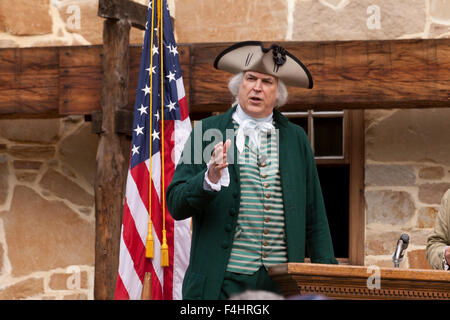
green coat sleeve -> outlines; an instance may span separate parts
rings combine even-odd
[[[433,269],[443,269],[443,252],[445,247],[450,244],[450,233],[449,229],[450,221],[450,189],[444,195],[441,201],[441,205],[437,216],[435,222],[433,233],[428,237],[427,242],[426,252],[427,258],[430,264]]]

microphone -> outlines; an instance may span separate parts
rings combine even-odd
[[[408,246],[409,242],[409,235],[407,234],[402,234],[399,239],[397,243],[397,246],[393,256],[392,259],[394,263],[394,267],[397,268],[399,267],[399,263],[403,260],[404,252]]]

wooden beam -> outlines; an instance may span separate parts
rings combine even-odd
[[[286,42],[281,44],[300,58],[310,70],[314,79],[314,88],[310,90],[289,88],[290,100],[283,110],[290,111],[309,109],[431,108],[450,107],[450,39],[422,39],[414,40],[347,41],[337,42]],[[21,49],[0,49],[0,116],[38,116],[80,114],[88,114],[100,109],[100,96],[102,73],[102,46],[85,46],[81,47],[64,47]],[[232,100],[227,88],[229,74],[214,69],[212,65],[215,56],[230,44],[187,44],[178,46],[183,77],[191,114],[198,114],[226,110]],[[130,78],[127,109],[133,110],[142,46],[130,46]]]
[[[346,41],[342,42],[287,42],[282,44],[308,67],[314,79],[314,88],[310,90],[295,88],[288,88],[290,98],[283,110],[288,111],[307,109],[418,108],[450,107],[450,39],[433,39],[425,40]],[[199,44],[192,47],[191,108],[198,112],[212,109],[219,111],[227,109],[229,105],[222,103],[231,101],[226,85],[230,76],[213,68],[212,64],[216,55],[230,44]]]
[[[49,116],[58,114],[58,100],[59,96],[58,92],[59,82],[59,51],[54,48],[44,48],[34,49],[4,49],[0,50],[0,114],[4,115],[13,114],[28,114]]]
[[[134,27],[144,30],[146,25],[147,19],[147,11],[148,7],[144,5],[128,0],[99,0],[98,16],[105,18],[121,20],[127,21]]]
[[[15,49],[0,49],[0,118],[27,117],[42,117],[72,115],[89,115],[95,111],[101,111],[101,94],[103,69],[102,63],[104,47],[98,46],[81,46]],[[126,109],[133,111],[141,57],[142,46],[129,46],[129,67],[130,77],[127,95],[128,99]],[[185,79],[185,88],[188,101],[189,102],[190,46],[183,46],[178,49],[182,73]]]
[[[127,141],[126,135],[117,133],[118,129],[117,114],[125,111],[128,103],[129,53],[129,42],[130,24],[124,20],[106,19],[104,23],[103,38],[104,45],[103,56],[103,79],[101,89],[102,120],[100,138],[97,153],[97,169],[94,189],[95,193],[95,203],[96,225],[94,299],[99,300],[114,299],[115,285],[117,276],[123,207],[122,203],[127,169],[125,158],[122,151]]]

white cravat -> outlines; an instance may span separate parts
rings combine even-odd
[[[236,146],[239,152],[242,153],[245,141],[245,137],[247,134],[256,147],[259,149],[260,145],[260,133],[267,133],[276,130],[272,123],[273,113],[271,113],[268,117],[262,118],[255,118],[251,117],[244,112],[239,104],[238,104],[235,112],[233,113],[232,118],[238,123],[239,127],[236,136]],[[211,161],[207,165],[208,169],[205,173],[203,186],[205,190],[209,190],[220,191],[222,186],[228,187],[230,181],[228,168],[224,168],[220,180],[216,183],[211,182],[208,177],[208,172]]]
[[[275,128],[272,123],[273,113],[268,116],[264,118],[254,118],[246,114],[238,104],[235,112],[232,117],[239,125],[239,127],[236,136],[236,146],[239,152],[242,153],[244,148],[245,136],[249,136],[249,138],[253,143],[259,151],[261,137],[260,134],[265,133],[273,132]]]

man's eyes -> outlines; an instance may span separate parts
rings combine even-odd
[[[262,79],[262,82],[266,84],[271,84],[273,83],[272,80],[268,79]],[[256,81],[259,79],[254,77],[253,77],[249,76],[251,77],[247,77],[247,80],[250,81]]]

